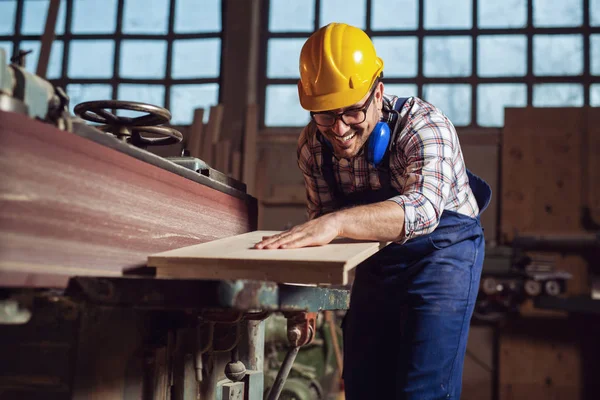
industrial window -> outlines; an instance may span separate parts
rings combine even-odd
[[[61,0],[56,29],[56,37],[52,47],[47,76],[54,83],[65,88],[71,99],[71,108],[80,102],[92,100],[114,99],[144,102],[168,108],[172,114],[171,124],[190,124],[193,117],[193,110],[198,107],[208,108],[219,101],[222,35],[222,0],[202,0],[201,5],[195,0]],[[26,69],[35,73],[40,49],[40,39],[44,29],[49,0],[0,0],[0,47],[6,49],[9,57],[19,49],[33,51],[26,58]]]
[[[519,107],[529,105],[540,107],[600,105],[600,0],[574,0],[567,2],[540,0],[319,0],[269,0],[266,12],[268,23],[264,25],[263,36],[265,41],[263,91],[265,108],[263,122],[264,127],[298,127],[308,122],[308,113],[301,108],[297,97],[298,63],[301,46],[311,33],[330,22],[345,22],[362,28],[371,36],[379,54],[385,61],[384,75],[385,91],[403,97],[415,95],[431,102],[442,109],[457,126],[475,128],[497,128],[504,124],[504,107]]]

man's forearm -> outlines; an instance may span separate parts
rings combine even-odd
[[[340,229],[340,235],[344,237],[361,240],[392,241],[397,241],[402,239],[404,235],[404,209],[398,204],[391,201],[384,201],[382,202],[345,209],[327,215],[335,219]]]

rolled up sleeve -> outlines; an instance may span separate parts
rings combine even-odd
[[[452,161],[455,150],[456,131],[448,119],[442,114],[438,112],[429,112],[418,117],[411,125],[408,132],[404,133],[396,144],[396,150],[392,166],[392,179],[396,179],[396,185],[402,188],[401,194],[389,199],[403,207],[405,218],[404,242],[412,238],[430,233],[437,227],[449,194],[453,175],[453,166]]]

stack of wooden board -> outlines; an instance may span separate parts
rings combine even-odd
[[[323,246],[294,249],[259,250],[252,247],[264,237],[280,233],[277,231],[256,231],[152,255],[148,257],[148,266],[157,268],[157,277],[166,277],[208,279],[251,279],[291,283],[320,284],[346,284],[348,280],[348,271],[387,245],[387,243],[358,241],[339,238],[328,244]]]

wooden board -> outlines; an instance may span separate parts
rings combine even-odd
[[[505,125],[502,138],[501,161],[502,170],[501,185],[502,192],[500,226],[503,243],[510,243],[516,234],[580,234],[586,232],[583,209],[589,205],[593,218],[598,218],[596,198],[598,159],[597,123],[600,119],[600,110],[592,108],[529,108],[507,109],[505,113]],[[498,382],[500,400],[529,398],[578,399],[595,381],[586,378],[583,366],[588,352],[584,347],[584,337],[590,335],[587,328],[573,327],[574,317],[570,315],[568,322],[557,312],[541,311],[526,303],[519,309],[523,318],[511,322],[499,336],[499,371]],[[555,260],[557,269],[573,273],[573,278],[567,283],[567,295],[589,295],[588,265],[585,259],[577,255],[543,252],[544,256]],[[583,336],[572,333],[587,332]],[[529,252],[530,256],[535,257],[536,253]]]
[[[276,234],[281,231],[256,231],[248,233],[155,254],[148,257],[148,266],[157,267],[157,276],[166,277],[213,279],[255,279],[279,282],[323,284],[346,284],[348,271],[387,245],[388,243],[356,241],[348,239],[338,238],[328,245],[296,249],[259,250],[251,248],[265,236]]]
[[[498,368],[499,392],[497,397],[501,400],[532,399],[552,399],[559,400],[581,399],[583,385],[582,356],[582,350],[579,337],[584,327],[573,321],[566,323],[561,320],[550,320],[539,319],[514,321],[501,331],[498,351],[500,360]]]
[[[189,129],[189,135],[188,139],[187,148],[191,157],[200,158],[201,154],[203,140],[203,133],[204,125],[203,123],[204,109],[200,108],[194,109],[194,115],[192,124]]]
[[[558,233],[564,234],[581,232],[582,188],[582,169],[583,151],[582,140],[584,127],[583,112],[581,108],[566,108],[556,109],[532,108],[514,109],[508,108],[505,113],[505,125],[502,142],[502,196],[501,229],[504,244],[510,242],[516,233],[537,233],[541,234]]]

